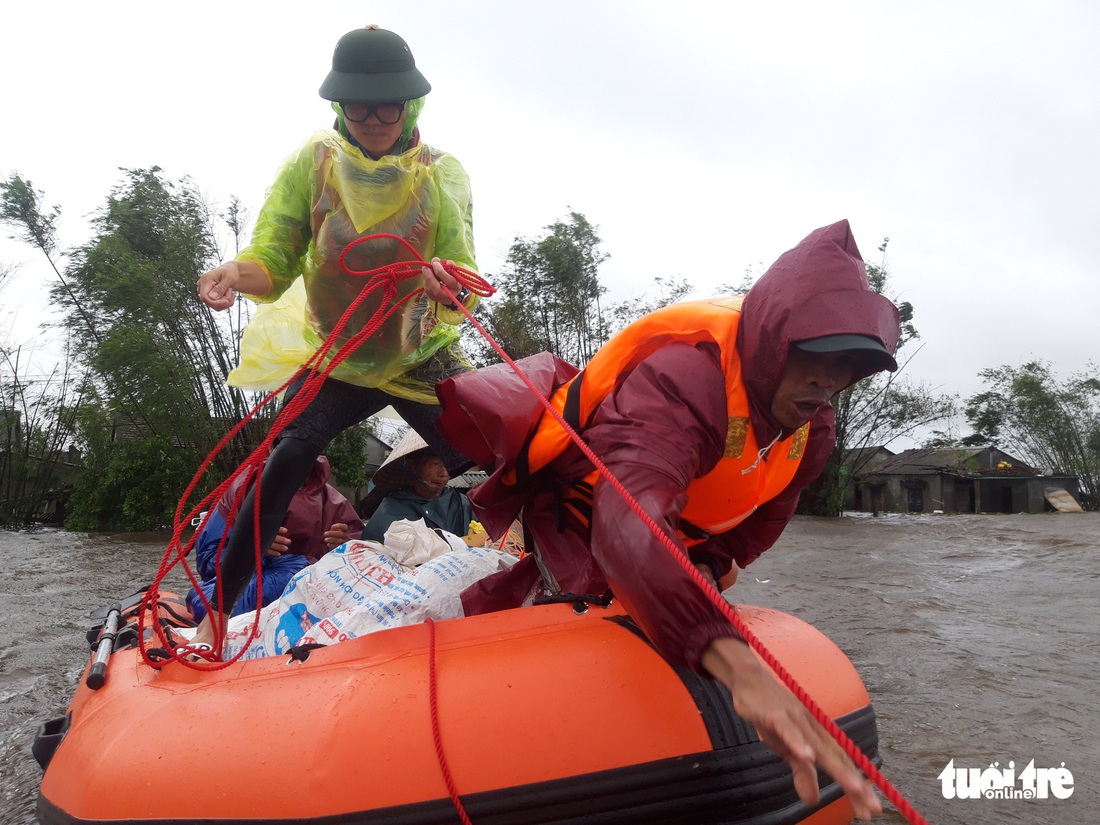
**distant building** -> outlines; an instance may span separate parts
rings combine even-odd
[[[867,465],[862,471],[853,471],[855,491],[851,508],[865,512],[960,513],[1038,513],[1053,509],[1046,499],[1047,488],[1061,488],[1080,500],[1078,477],[1050,470],[1043,471],[1027,466],[1012,456],[994,447],[979,448],[952,448],[907,450]]]
[[[388,444],[372,434],[367,433],[365,437],[364,451],[366,460],[365,467],[365,478],[370,479],[394,449]]]
[[[864,507],[863,494],[865,489],[858,483],[859,479],[886,461],[894,457],[896,453],[883,446],[875,446],[852,449],[845,451],[842,463],[848,476],[856,481],[849,488],[848,498],[844,506],[846,510],[862,511]]]

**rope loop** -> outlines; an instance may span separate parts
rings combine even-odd
[[[377,279],[396,282],[421,275],[424,267],[429,265],[405,239],[397,235],[381,233],[360,238],[348,244],[341,253],[339,259],[342,268],[349,276],[366,277],[373,281]],[[379,240],[392,240],[404,247],[411,257],[405,261],[400,261],[367,270],[355,270],[348,264],[347,259],[352,250],[361,244]],[[442,267],[457,280],[461,286],[480,297],[488,297],[496,293],[496,289],[477,272],[463,267],[449,260],[440,260]]]

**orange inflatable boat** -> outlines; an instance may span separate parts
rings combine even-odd
[[[459,822],[443,768],[473,825],[533,825],[537,823],[755,823],[849,823],[852,811],[836,784],[822,774],[822,803],[814,810],[798,802],[788,769],[733,712],[728,693],[719,683],[667,664],[618,606],[581,608],[567,602],[388,630],[333,645],[202,672],[173,661],[156,670],[142,662],[125,608],[89,633],[94,653],[66,715],[42,725],[33,752],[45,769],[36,813],[42,825],[261,822],[328,825],[426,825]],[[820,632],[786,613],[743,605],[738,609],[752,630],[876,764],[878,760],[875,716],[861,680],[844,654]],[[163,622],[186,623],[184,604],[167,599],[159,607]],[[439,734],[437,747],[432,725],[433,695]]]

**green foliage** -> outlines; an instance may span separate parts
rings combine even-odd
[[[71,253],[63,272],[54,261],[57,208],[43,210],[39,191],[17,175],[0,184],[0,219],[21,229],[20,237],[43,251],[58,277],[50,291],[71,344],[71,363],[87,372],[81,387],[88,408],[78,410],[76,440],[85,453],[86,470],[76,484],[68,525],[77,529],[149,529],[167,526],[192,475],[226,432],[247,414],[255,399],[225,385],[225,378],[236,362],[237,327],[230,326],[195,298],[197,277],[218,260],[212,215],[191,182],[171,183],[155,168],[128,171],[95,217],[93,239]],[[230,473],[264,436],[271,416],[267,411],[248,424],[241,436],[218,456],[205,486],[212,487]],[[232,203],[228,216],[235,234],[240,231],[240,207]]]
[[[0,470],[0,524],[10,527],[22,527],[39,520],[56,520],[60,515],[72,474],[66,446],[73,442],[73,413],[81,404],[82,379],[76,378],[67,363],[40,373],[41,367],[34,361],[34,348],[0,341]],[[58,207],[42,207],[42,193],[16,172],[0,183],[0,222],[16,230],[15,237],[40,249],[60,278],[54,259],[57,252],[56,225],[60,212]],[[13,275],[14,267],[0,266],[0,286]]]
[[[336,437],[327,448],[325,454],[329,461],[333,472],[333,483],[357,489],[366,485],[366,456],[365,451],[368,434],[375,435],[375,423],[369,420],[346,430]]]
[[[1070,473],[1079,476],[1085,504],[1097,507],[1100,478],[1100,382],[1095,365],[1062,381],[1046,362],[1032,361],[1017,367],[1004,366],[979,372],[989,388],[967,399],[965,413],[974,433],[963,440],[965,444],[980,446],[994,443],[1034,467]]]
[[[167,436],[128,430],[129,438],[118,439],[111,413],[99,405],[89,404],[82,409],[79,426],[86,445],[84,472],[80,475],[70,501],[70,510],[65,523],[68,529],[86,531],[146,531],[166,529],[172,522],[178,501],[203,457],[198,449],[182,447]]]
[[[827,459],[825,466],[817,481],[804,489],[799,498],[798,511],[804,514],[826,516],[837,516],[843,511],[849,492],[852,468],[843,462],[844,454],[839,450],[834,450]]]
[[[73,410],[80,406],[79,389],[61,366],[39,381],[28,380],[24,369],[20,366],[18,349],[14,354],[0,349],[0,526],[20,529],[38,521],[58,521],[74,474],[71,464],[72,455],[64,448],[73,440]],[[68,405],[69,400],[76,403],[72,409]]]
[[[578,212],[571,212],[567,221],[559,221],[545,228],[546,234],[536,240],[517,237],[509,253],[503,272],[491,279],[498,290],[497,295],[480,305],[474,315],[513,359],[548,351],[577,366],[584,366],[611,335],[643,315],[680,300],[694,288],[684,277],[654,278],[652,289],[603,308],[606,289],[599,280],[599,267],[609,256],[600,250],[597,228]],[[497,353],[475,332],[467,330],[464,344],[477,366],[500,362]]]
[[[24,241],[48,254],[52,254],[56,249],[56,223],[61,210],[57,205],[44,210],[41,204],[43,193],[33,187],[32,183],[17,173],[12,173],[6,181],[0,182],[0,223],[14,227],[19,231],[12,237]]]
[[[516,238],[507,257],[504,270],[493,279],[499,296],[482,304],[477,311],[477,318],[512,358],[521,358],[542,351],[550,351],[573,364],[584,365],[608,337],[608,329],[600,308],[600,299],[606,290],[599,281],[598,268],[608,255],[598,249],[600,241],[595,228],[581,213],[571,212],[567,222],[559,221],[545,228],[547,233],[538,239]],[[468,336],[467,343],[475,361],[481,365],[500,360],[486,342]]]

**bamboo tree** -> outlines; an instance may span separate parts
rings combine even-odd
[[[64,362],[38,378],[32,378],[33,360],[21,345],[10,349],[0,347],[0,477],[0,526],[24,527],[48,517],[49,502],[63,497],[64,491],[73,484],[73,472],[63,467],[68,457],[67,447],[76,440],[75,415],[81,404],[81,382],[72,375]]]
[[[21,228],[21,237],[45,253],[57,277],[50,295],[65,317],[62,324],[71,334],[73,362],[88,367],[82,407],[72,413],[85,449],[86,469],[74,494],[72,525],[78,529],[150,529],[166,525],[188,480],[216,443],[249,409],[249,397],[224,383],[235,362],[235,333],[195,298],[197,276],[218,261],[214,217],[191,182],[170,183],[155,168],[127,171],[93,221],[94,238],[72,252],[63,271],[57,263],[55,229],[59,209],[41,209],[41,194],[17,175],[0,185],[3,221]],[[266,430],[266,420],[252,422],[242,439],[221,456],[211,476],[215,483],[232,471]],[[232,221],[241,220],[239,207],[232,211]]]
[[[1072,473],[1079,477],[1085,505],[1096,509],[1100,492],[1100,379],[1095,363],[1086,371],[1074,374],[1064,381],[1058,379],[1048,363],[1033,360],[1019,367],[1004,366],[979,372],[990,388],[967,399],[966,414],[974,433],[962,442],[968,445],[982,445],[994,443],[1037,469]]]
[[[491,279],[498,290],[498,296],[482,305],[477,316],[513,359],[548,350],[573,364],[584,365],[608,338],[608,326],[601,308],[601,297],[606,291],[599,278],[599,266],[609,256],[599,249],[600,241],[595,228],[581,213],[571,212],[567,221],[558,221],[545,228],[545,234],[539,239],[516,238],[509,252],[503,271]],[[482,341],[468,338],[470,348],[479,363],[492,363],[499,359]]]

